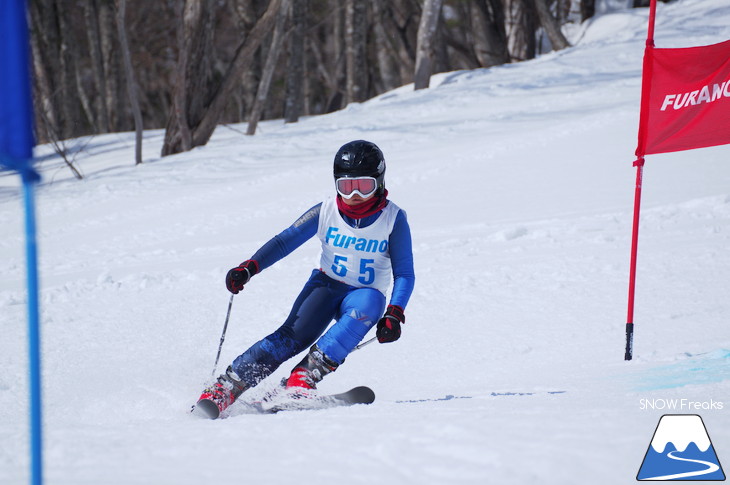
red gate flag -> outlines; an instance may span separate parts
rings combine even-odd
[[[638,146],[636,155],[664,153],[726,144],[730,144],[730,40],[713,45],[685,48],[656,48],[647,44],[644,63],[642,104]]]
[[[643,180],[644,155],[679,151],[721,145],[730,144],[730,41],[700,47],[655,49],[654,44],[654,32],[657,0],[650,0],[647,38],[643,63],[640,117],[635,161],[636,175],[626,331],[625,360],[631,360],[633,356],[634,312],[640,206]]]

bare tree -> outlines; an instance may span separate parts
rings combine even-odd
[[[332,104],[334,96],[339,92],[338,88],[336,72],[331,72],[325,59],[321,48],[317,42],[311,39],[307,39],[307,44],[316,63],[316,69],[317,73],[321,79],[325,89],[325,92],[330,93],[326,100],[323,104],[328,107]]]
[[[39,10],[41,2],[35,2],[28,6],[30,11],[31,46],[34,80],[34,96],[39,102],[34,103],[36,126],[36,136],[42,141],[48,141],[55,135],[59,135],[60,118],[55,101],[55,78],[54,74],[58,68],[55,57],[52,53],[51,47],[47,38],[49,31],[47,30]]]
[[[347,79],[346,85],[347,103],[365,101],[367,93],[367,63],[366,56],[367,12],[367,5],[364,0],[346,0],[346,51]]]
[[[123,57],[128,96],[134,119],[136,136],[135,151],[135,164],[142,164],[142,158],[143,121],[137,93],[136,83],[128,44],[126,35],[125,22],[126,0],[118,0],[117,13],[117,19],[118,33]]]
[[[477,0],[474,2],[475,38],[475,44],[476,54],[482,67],[490,67],[510,62],[510,60],[505,29],[505,18],[503,6],[501,0]]]
[[[372,2],[373,12],[373,23],[375,48],[378,68],[384,91],[394,89],[400,85],[400,77],[397,62],[393,55],[393,51],[389,37],[386,32],[384,25],[386,21],[383,6],[384,0],[376,0]]]
[[[289,36],[289,50],[288,65],[286,73],[286,87],[284,117],[286,123],[298,122],[303,103],[304,63],[305,26],[307,22],[307,0],[291,0],[291,17],[292,27]]]
[[[430,79],[432,72],[433,39],[435,35],[441,10],[442,0],[425,0],[418,31],[418,37],[416,53],[416,62],[414,78],[415,90],[429,88]]]
[[[91,64],[91,69],[97,90],[97,95],[94,100],[94,107],[98,115],[95,125],[96,133],[104,133],[109,131],[110,127],[107,104],[105,103],[103,93],[106,93],[106,75],[104,69],[99,21],[98,0],[89,0],[84,6],[84,14],[89,45]]]
[[[388,36],[392,39],[391,46],[397,55],[400,72],[401,83],[407,83],[412,81],[415,69],[417,37],[421,11],[420,4],[415,0],[394,0],[385,4],[384,16],[386,20],[386,29]]]
[[[595,15],[595,0],[581,0],[580,2],[581,22],[591,18]]]
[[[249,120],[247,135],[252,135],[256,132],[257,125],[261,117],[269,90],[275,67],[278,60],[281,49],[289,8],[290,0],[282,0],[280,10],[277,17],[262,75],[258,88],[257,93]]]
[[[346,84],[347,74],[347,50],[345,38],[346,36],[346,27],[347,3],[343,8],[341,0],[329,0],[327,5],[334,10],[329,23],[332,32],[326,47],[330,55],[328,59],[324,59],[326,64],[326,68],[331,72],[331,77],[334,82],[332,91],[327,95],[327,102],[325,108],[327,112],[339,109],[347,104]]]
[[[560,25],[556,19],[551,13],[546,0],[533,0],[538,16],[540,23],[547,34],[554,50],[561,50],[571,46],[560,29]]]
[[[58,35],[60,50],[60,85],[61,97],[60,101],[64,118],[63,129],[62,133],[64,138],[68,138],[77,136],[84,132],[83,125],[85,118],[77,79],[78,73],[76,64],[79,59],[77,52],[79,46],[73,37],[74,31],[71,26],[73,9],[68,3],[56,1],[55,8],[57,13]]]
[[[146,127],[166,127],[163,154],[177,153],[207,143],[217,124],[276,118],[294,122],[303,114],[323,114],[413,81],[417,87],[428,86],[432,73],[491,66],[535,57],[539,38],[549,36],[554,50],[564,47],[559,28],[569,18],[571,1],[584,19],[592,15],[596,0],[290,0],[291,25],[281,38],[287,43],[287,61],[274,63],[264,77],[264,65],[268,54],[274,54],[269,43],[282,0],[167,0],[160,2],[125,0],[126,56],[121,42],[116,7],[122,0],[33,0],[29,5],[33,57],[36,131],[40,143],[94,133],[131,130],[141,125],[130,100],[125,74],[133,65],[138,102]],[[266,91],[267,95],[254,111],[255,98]]]
[[[42,93],[48,97],[45,104],[52,104],[52,113],[45,117],[39,117],[40,120],[52,121],[56,125],[39,131],[43,133],[53,132],[60,140],[82,134],[86,128],[84,113],[81,108],[82,103],[77,81],[78,77],[77,62],[80,56],[77,51],[80,47],[73,37],[75,31],[70,27],[73,10],[66,3],[55,0],[39,0],[30,3],[31,22],[32,30],[35,37],[34,54],[34,67],[41,68],[46,72],[35,72],[41,83]]]
[[[170,117],[162,150],[162,156],[180,152],[186,149],[182,143],[182,130],[189,130],[190,136],[190,145],[187,149],[206,144],[214,130],[229,98],[238,85],[242,76],[257,50],[278,16],[279,9],[282,0],[271,0],[267,9],[237,49],[234,58],[223,75],[220,83],[208,83],[206,91],[213,93],[207,100],[202,102],[202,115],[198,121],[187,119],[178,114]],[[187,83],[183,82],[175,83],[173,99],[178,99],[182,96],[186,96],[185,101],[186,106],[192,101],[200,99],[200,95],[186,90]],[[196,26],[192,25],[183,30],[182,38],[187,39],[194,33],[188,29]],[[178,64],[178,78],[184,80],[188,77]],[[185,107],[177,106],[173,108],[175,112]],[[187,71],[187,61],[184,65]],[[182,51],[179,55],[185,55]]]
[[[101,49],[101,53],[104,65],[104,71],[106,75],[106,92],[99,93],[107,107],[111,132],[129,129],[124,102],[124,89],[120,50],[114,10],[114,0],[99,0],[98,8]]]
[[[177,33],[178,55],[172,101],[172,109],[168,121],[162,153],[164,155],[190,150],[193,146],[192,129],[202,118],[202,108],[200,100],[207,98],[210,73],[207,62],[211,48],[211,39],[205,29],[210,13],[201,0],[183,0],[182,8],[179,13]]]
[[[529,4],[529,0],[504,0],[505,4],[506,24],[507,31],[508,45],[510,57],[513,61],[521,61],[534,58],[537,50],[536,36],[537,24],[535,16],[535,9]]]

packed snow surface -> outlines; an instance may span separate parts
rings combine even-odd
[[[410,85],[328,115],[303,119],[299,123],[263,122],[255,136],[244,136],[245,126],[219,126],[208,146],[161,159],[162,131],[146,131],[143,166],[133,166],[133,134],[112,134],[65,142],[85,178],[78,182],[48,146],[35,149],[43,179],[37,191],[41,288],[43,399],[45,476],[48,484],[88,485],[248,483],[529,484],[632,484],[662,414],[701,414],[721,463],[730,463],[730,148],[720,147],[648,157],[644,175],[635,318],[635,359],[623,361],[635,171],[632,165],[637,133],[642,61],[648,11],[603,3],[595,19],[567,31],[574,46],[524,63],[434,76],[430,89],[414,92]],[[227,418],[210,422],[188,412],[210,378],[229,299],[223,276],[310,207],[333,192],[331,165],[336,148],[353,139],[370,139],[385,151],[390,198],[407,211],[412,231],[417,280],[400,341],[369,345],[351,354],[344,365],[320,384],[321,392],[338,392],[360,384],[371,386],[377,395],[374,405],[261,416],[238,412],[235,404]],[[19,177],[2,172],[0,182],[0,484],[26,484],[29,474],[28,374],[23,213]],[[278,327],[318,259],[318,244],[313,240],[255,278],[235,299],[218,372],[250,345]],[[656,46],[687,47],[730,40],[730,6],[726,0],[680,0],[657,7]],[[274,387],[295,362],[288,362],[248,397]]]

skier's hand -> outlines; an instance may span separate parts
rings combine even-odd
[[[226,286],[229,291],[234,294],[238,294],[243,289],[245,284],[258,272],[258,263],[254,260],[247,260],[240,264],[239,266],[232,269],[226,274]]]
[[[376,337],[380,343],[386,343],[393,342],[399,339],[401,334],[401,323],[405,323],[404,309],[399,306],[393,305],[388,305],[385,315],[377,323]]]

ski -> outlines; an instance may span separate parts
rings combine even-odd
[[[327,409],[337,407],[350,406],[358,404],[370,404],[374,402],[375,398],[374,391],[368,387],[364,386],[358,386],[342,393],[309,397],[292,397],[284,400],[276,399],[270,403],[263,402],[247,403],[254,407],[260,414],[273,414],[285,411],[298,411]]]
[[[284,411],[293,411],[316,410],[350,406],[358,404],[372,404],[375,399],[375,392],[367,386],[358,386],[342,393],[323,395],[317,395],[309,397],[282,396],[278,393],[274,393],[267,396],[262,400],[254,401],[239,401],[233,407],[239,409],[232,414],[274,414]],[[221,414],[219,408],[212,400],[202,399],[192,408],[191,413],[204,418],[217,419]]]

